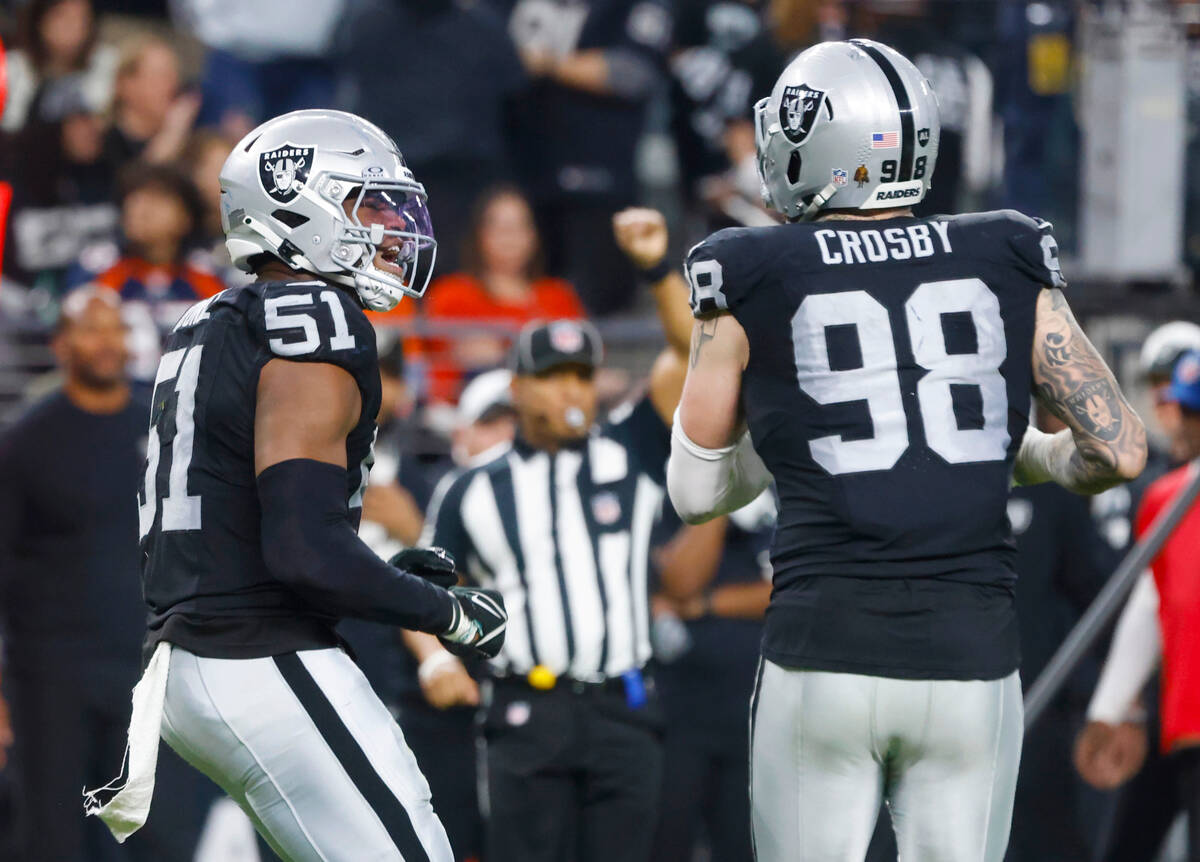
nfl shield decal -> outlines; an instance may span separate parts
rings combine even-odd
[[[315,155],[316,147],[304,147],[288,143],[280,147],[263,153],[259,157],[260,180],[265,191],[271,198],[281,203],[288,203],[298,195],[297,182],[302,186],[306,183]]]
[[[798,144],[805,140],[812,130],[825,97],[825,91],[813,88],[806,84],[786,87],[780,104],[779,115],[783,133],[792,142]]]
[[[927,146],[930,140],[930,128],[920,128],[917,133],[917,139],[921,147]]]
[[[581,351],[584,346],[584,336],[579,326],[570,321],[558,321],[551,324],[549,330],[549,339],[553,348],[560,353],[575,353]]]
[[[604,526],[611,526],[620,520],[622,512],[620,500],[614,493],[607,491],[596,494],[591,500],[593,516],[597,524]]]

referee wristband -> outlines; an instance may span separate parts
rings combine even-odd
[[[417,673],[419,682],[426,683],[456,665],[461,666],[459,660],[450,653],[439,649],[421,661]]]
[[[665,254],[658,262],[651,267],[639,270],[639,278],[645,283],[652,286],[657,284],[665,278],[671,272],[672,268],[669,258],[669,254]]]

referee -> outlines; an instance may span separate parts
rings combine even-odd
[[[513,351],[513,400],[519,427],[510,450],[457,476],[432,503],[429,541],[450,550],[468,579],[501,591],[510,615],[506,645],[492,666],[496,677],[483,719],[486,757],[489,862],[648,860],[656,820],[661,777],[660,716],[653,689],[643,670],[651,655],[647,584],[651,531],[662,510],[670,423],[681,391],[690,326],[683,280],[662,266],[668,240],[661,215],[649,210],[629,210],[616,216],[617,242],[651,282],[669,345],[655,362],[644,396],[598,420],[594,376],[602,351],[599,335],[589,324],[565,320],[531,324],[522,330]]]

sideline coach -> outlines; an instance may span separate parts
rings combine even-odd
[[[584,862],[648,859],[656,821],[661,778],[660,715],[652,686],[642,672],[651,655],[647,576],[652,528],[661,513],[672,416],[681,392],[690,329],[683,280],[659,264],[666,252],[666,230],[657,212],[633,209],[616,217],[617,240],[653,286],[669,347],[656,359],[645,395],[597,422],[594,374],[602,353],[599,335],[590,324],[566,320],[530,324],[521,331],[513,351],[513,402],[518,418],[518,436],[507,453],[461,474],[432,505],[429,541],[450,551],[468,579],[501,591],[510,615],[506,645],[492,666],[496,677],[485,714],[489,862],[548,862],[571,858]]]

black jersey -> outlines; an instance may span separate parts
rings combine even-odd
[[[346,494],[352,521],[361,515],[361,495],[370,462],[381,393],[374,331],[357,301],[344,290],[316,281],[289,283],[259,283],[227,290],[191,308],[180,319],[167,340],[154,385],[145,481],[139,496],[139,522],[143,553],[143,586],[150,613],[147,649],[162,639],[209,657],[248,658],[337,644],[332,617],[308,603],[269,572],[260,545],[261,511],[257,493],[254,459],[254,424],[260,370],[272,359],[329,363],[346,369],[357,381],[362,403],[361,417],[347,439]]]
[[[899,676],[965,678],[1003,676],[1018,666],[1017,635],[1012,609],[1013,549],[1006,510],[1013,461],[1027,425],[1032,393],[1031,355],[1037,295],[1044,285],[1063,285],[1050,225],[1010,211],[962,216],[868,221],[833,220],[718,232],[689,253],[686,266],[696,315],[729,311],[746,331],[750,348],[741,399],[754,444],[776,481],[782,509],[772,552],[775,586],[764,645],[767,656],[788,665]]]

